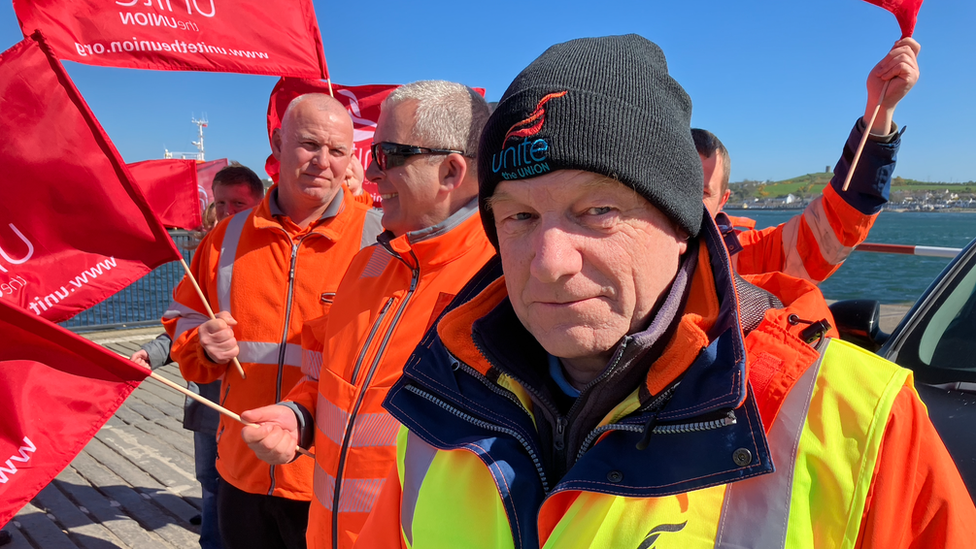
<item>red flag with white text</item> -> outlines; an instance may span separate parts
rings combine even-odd
[[[380,105],[389,93],[400,86],[391,85],[344,86],[333,84],[334,97],[345,106],[354,123],[354,142],[356,149],[355,155],[365,170],[371,161],[370,148],[380,111]],[[271,93],[267,115],[268,123],[269,141],[274,130],[281,127],[281,120],[288,105],[294,98],[307,93],[318,93],[329,94],[329,85],[325,81],[290,78],[281,78]],[[375,207],[380,207],[381,201],[376,185],[368,180],[363,182],[363,189],[371,195]],[[265,167],[267,172],[277,183],[279,172],[279,162],[270,154]]]
[[[917,15],[924,0],[865,0],[865,1],[883,8],[894,14],[898,21],[902,32],[902,38],[913,36],[914,29],[917,21]]]
[[[316,19],[312,0],[107,0],[14,0],[13,5],[25,37],[39,30],[45,35],[56,57],[86,64],[140,69],[229,72],[312,78],[328,78],[320,31]]]
[[[215,175],[221,170],[229,165],[229,160],[225,158],[211,161],[199,162],[196,163],[198,191],[201,212],[205,211],[208,205],[214,201],[212,185]]]
[[[0,528],[4,525],[60,472],[71,462],[142,380],[149,375],[149,371],[58,326],[0,300],[0,403],[0,494]]]
[[[135,183],[141,190],[153,211],[164,226],[192,230],[196,229],[202,225],[202,213],[199,201],[196,160],[160,159],[138,162],[127,165]]]
[[[122,159],[58,61],[48,56],[34,39],[26,39],[0,55],[0,135],[13,136],[0,147],[0,185],[5,193],[0,205],[0,299],[52,321],[63,321],[107,298],[163,263],[180,259],[179,252],[133,181]]]

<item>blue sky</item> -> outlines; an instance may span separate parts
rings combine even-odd
[[[732,156],[732,179],[780,180],[834,165],[853,122],[864,112],[866,74],[901,35],[893,15],[860,0],[615,1],[587,2],[568,0],[547,3],[525,0],[481,3],[449,1],[405,2],[314,2],[333,81],[341,84],[400,83],[435,77],[486,88],[488,100],[497,100],[516,74],[551,44],[578,37],[637,32],[659,44],[667,56],[672,74],[691,96],[694,104],[693,125],[712,130],[725,142]],[[136,70],[95,67],[65,62],[68,71],[127,162],[162,157],[163,149],[190,151],[197,132],[190,116],[206,113],[211,125],[206,131],[207,159],[227,157],[241,161],[266,178],[263,167],[269,148],[265,126],[268,96],[277,78],[248,75]],[[976,84],[976,41],[971,39],[976,20],[976,3],[971,0],[930,0],[923,5],[914,37],[922,44],[920,81],[896,111],[895,121],[907,127],[895,175],[922,180],[960,182],[975,180],[976,112],[972,97]],[[0,9],[0,50],[23,39],[10,3]]]

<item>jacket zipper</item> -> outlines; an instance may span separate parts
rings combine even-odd
[[[545,492],[548,493],[550,489],[548,481],[540,459],[526,438],[514,430],[485,421],[479,419],[464,412],[431,394],[413,385],[405,385],[404,389],[417,395],[434,404],[453,415],[478,427],[508,435],[514,438],[524,447],[537,470]]]
[[[303,238],[296,244],[286,232],[286,235],[292,243],[292,249],[288,282],[288,286],[284,324],[279,351],[275,403],[281,401],[281,388],[283,369],[292,304],[296,266],[298,254],[297,254],[300,243],[305,239]],[[275,471],[276,465],[270,465],[269,475],[270,477],[270,486],[267,495],[271,496],[276,486]]]
[[[340,451],[339,460],[335,478],[334,488],[332,518],[332,544],[334,549],[338,549],[338,529],[339,507],[343,474],[347,453],[355,423],[356,418],[366,391],[373,377],[387,345],[411,297],[415,292],[419,282],[419,261],[417,269],[407,265],[411,270],[411,284],[387,330],[367,373],[352,410],[349,415]],[[368,347],[368,342],[360,356],[360,361]],[[354,372],[353,383],[358,372]],[[357,364],[357,370],[361,364]],[[392,302],[392,298],[388,303]]]
[[[655,435],[670,435],[713,430],[736,424],[737,422],[734,411],[730,410],[725,417],[714,420],[678,424],[658,425],[653,427],[651,432]],[[645,434],[646,428],[644,424],[617,423],[595,428],[585,439],[575,459],[578,461],[598,437],[604,433],[616,430]]]
[[[391,297],[382,308],[377,318],[357,359],[351,380],[352,384],[355,384],[357,378],[366,353],[368,350],[385,316],[395,299]]]
[[[460,369],[464,371],[468,374],[482,382],[490,391],[511,401],[524,411],[528,417],[534,421],[534,417],[523,405],[516,395],[510,391],[501,387],[491,382],[480,373],[473,368],[458,359],[448,351],[447,352],[455,366],[455,369]]]

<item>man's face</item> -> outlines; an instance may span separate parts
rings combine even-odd
[[[722,186],[724,175],[724,169],[722,157],[717,151],[712,156],[707,158],[699,154],[702,163],[704,174],[704,191],[703,200],[706,208],[713,218],[724,206],[728,200],[730,195],[729,189],[722,190]]]
[[[438,199],[440,188],[439,175],[444,156],[417,155],[408,157],[403,165],[382,171],[376,162],[371,162],[366,172],[366,178],[376,184],[382,199],[383,216],[382,221],[383,226],[398,236],[431,226],[441,221],[433,208]],[[413,133],[417,101],[408,100],[382,111],[378,120],[373,143],[387,142],[424,147],[438,147],[440,144],[420,143]]]
[[[315,207],[329,203],[339,190],[346,173],[353,149],[352,124],[345,112],[338,112],[334,109],[323,110],[312,100],[306,100],[288,111],[281,128],[275,131],[272,141],[272,150],[275,157],[280,163],[279,192],[289,194],[289,203],[304,204]]]
[[[602,369],[621,337],[645,329],[657,301],[673,281],[679,265],[679,256],[687,250],[687,243],[672,222],[656,208],[630,188],[594,173],[572,170],[560,170],[533,179],[501,182],[491,199],[503,268],[510,300],[519,319],[547,351],[568,363],[588,363]]]
[[[251,192],[249,187],[245,184],[221,184],[213,187],[215,210],[218,222],[239,212],[253,207],[260,202],[261,197],[255,197]]]

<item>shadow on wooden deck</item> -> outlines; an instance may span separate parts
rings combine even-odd
[[[131,395],[77,458],[3,528],[14,537],[3,549],[27,549],[190,548],[199,546],[199,527],[190,524],[190,519],[200,513],[201,489],[195,478],[192,432],[182,429],[183,396],[148,378]],[[156,328],[93,334],[85,336],[126,357],[163,330]],[[163,376],[185,385],[173,363],[156,371]]]

